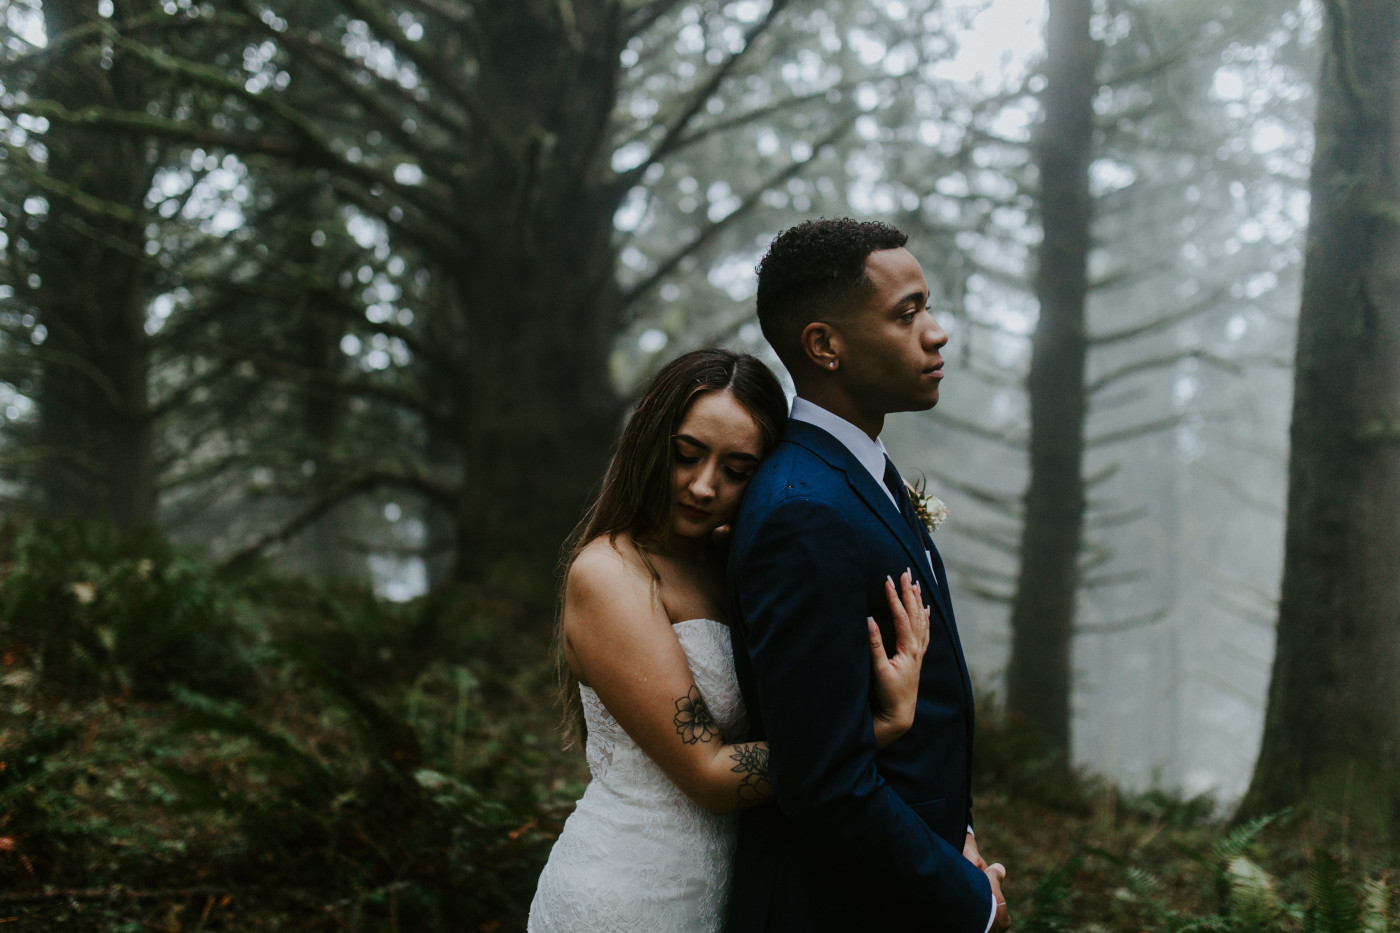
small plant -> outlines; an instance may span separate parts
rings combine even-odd
[[[1208,868],[1215,893],[1215,911],[1194,913],[1175,910],[1162,902],[1164,886],[1154,874],[1136,866],[1123,866],[1129,893],[1148,910],[1145,928],[1173,933],[1277,933],[1294,930],[1300,933],[1400,933],[1392,912],[1392,893],[1385,879],[1370,879],[1358,887],[1349,879],[1340,861],[1326,850],[1314,850],[1304,903],[1290,903],[1277,879],[1246,854],[1265,827],[1281,816],[1276,814],[1256,818],[1236,827],[1204,853],[1188,853]]]
[[[1061,866],[1045,874],[1037,885],[1033,893],[1031,915],[1024,921],[1017,921],[1015,928],[1026,933],[1068,933],[1072,929],[1068,905],[1074,875],[1083,860],[1083,856],[1075,856]]]
[[[1315,851],[1308,881],[1309,900],[1303,928],[1306,933],[1397,933],[1400,929],[1392,913],[1392,891],[1383,878],[1365,880],[1359,887],[1349,879],[1340,861],[1327,851]]]
[[[0,561],[0,635],[32,660],[44,678],[68,685],[162,697],[174,683],[216,695],[233,695],[245,691],[252,673],[244,643],[246,639],[209,569],[177,554],[167,542],[154,538],[122,546],[104,529],[36,524],[19,529]]]

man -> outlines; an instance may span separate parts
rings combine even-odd
[[[770,775],[779,804],[742,813],[730,905],[730,931],[836,931],[1000,931],[1010,926],[1000,886],[1004,869],[983,863],[972,832],[970,784],[973,700],[940,558],[927,532],[915,520],[904,488],[878,439],[886,413],[929,409],[938,401],[946,336],[928,310],[929,292],[919,263],[904,247],[906,235],[884,224],[822,219],[780,233],[759,266],[758,315],[764,333],[793,379],[798,394],[782,440],[752,478],[732,536],[729,571],[730,620],[739,679],[756,733],[770,742]],[[873,736],[867,617],[875,617],[886,645],[895,641],[884,583],[911,569],[932,612],[930,644],[924,658],[915,723],[903,737],[880,752]]]

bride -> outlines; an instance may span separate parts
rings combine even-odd
[[[527,926],[531,933],[602,933],[627,930],[654,933],[719,933],[724,918],[734,840],[733,812],[771,800],[766,742],[734,742],[748,727],[735,675],[725,609],[723,529],[735,514],[748,479],[775,442],[788,410],[776,377],[756,358],[714,348],[690,352],[669,363],[650,382],[625,426],[598,496],[569,541],[557,637],[564,694],[574,739],[584,734],[592,779],[556,843],[538,883]],[[888,658],[873,620],[867,622],[876,694],[873,712],[875,736],[883,748],[912,724],[919,669],[928,640],[928,617],[908,574],[886,586],[896,624],[898,651]]]

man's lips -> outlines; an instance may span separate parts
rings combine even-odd
[[[943,368],[943,364],[940,363],[936,365],[929,367],[923,371],[923,375],[933,378],[941,379],[944,375]]]

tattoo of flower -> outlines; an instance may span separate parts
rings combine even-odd
[[[769,779],[769,751],[766,746],[759,744],[736,745],[730,755],[735,764],[730,771],[745,775],[737,788],[738,797],[743,805],[763,802],[771,797],[771,785]]]
[[[707,742],[720,735],[719,728],[697,688],[693,684],[689,689],[687,695],[675,701],[676,715],[673,721],[678,733],[685,744],[695,744],[699,742]]]

